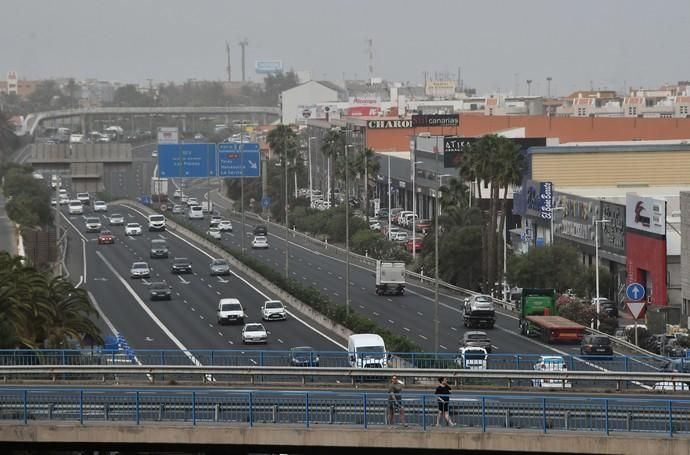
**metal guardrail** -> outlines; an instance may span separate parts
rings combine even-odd
[[[184,351],[171,349],[155,350],[150,349],[138,350],[116,348],[99,350],[78,349],[56,350],[0,350],[0,368],[4,365],[41,365],[45,366],[98,365],[134,363],[134,357],[143,365],[189,365],[191,357],[196,358],[201,364],[211,366],[265,366],[284,367],[291,366],[291,350],[194,350]],[[570,371],[585,371],[600,368],[613,371],[661,371],[671,360],[658,356],[588,356],[566,355],[562,358]],[[392,368],[458,368],[462,363],[458,353],[391,352],[387,365]],[[494,353],[487,355],[486,363],[489,369],[504,370],[519,370],[532,369],[542,355],[536,354],[512,354]],[[314,350],[302,357],[302,364],[329,367],[346,367],[350,365],[349,353],[345,351],[322,351]],[[359,358],[363,360],[364,355],[360,353]]]
[[[28,424],[32,422],[72,422],[84,425],[107,422],[131,423],[138,426],[163,422],[174,422],[189,426],[223,423],[236,426],[299,425],[308,428],[313,425],[338,425],[359,427],[364,430],[394,423],[388,422],[389,396],[382,393],[327,392],[315,391],[285,391],[197,389],[186,390],[88,389],[14,389],[0,389],[0,422]],[[473,428],[482,432],[501,431],[539,431],[544,433],[570,431],[590,431],[604,434],[647,433],[665,434],[670,436],[690,434],[690,401],[683,400],[533,396],[470,395],[454,394],[449,397],[448,412],[457,429]],[[429,394],[404,393],[400,404],[405,408],[406,425],[426,431],[436,423],[438,396]]]
[[[507,381],[509,385],[514,381],[527,380],[574,381],[615,382],[620,383],[624,381],[655,383],[659,382],[674,383],[690,383],[690,374],[686,373],[599,371],[509,370],[427,368],[428,369],[405,368],[297,367],[253,366],[153,365],[112,364],[114,365],[80,365],[58,366],[28,365],[12,365],[0,367],[0,375],[6,379],[27,376],[33,378],[42,377],[56,380],[59,376],[70,379],[79,379],[80,375],[95,377],[100,376],[111,376],[144,375],[148,377],[165,376],[168,380],[178,375],[186,377],[199,377],[204,381],[225,376],[246,378],[253,382],[255,377],[275,377],[328,378],[336,377],[350,379],[354,382],[370,379],[382,379],[395,375],[401,378],[409,378],[415,381],[443,377],[451,379],[474,379]]]

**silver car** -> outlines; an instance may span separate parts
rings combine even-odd
[[[136,262],[131,265],[130,274],[131,278],[150,278],[150,269],[148,263],[144,262]]]
[[[120,214],[114,213],[116,214],[112,214],[109,218],[109,224],[112,226],[120,225],[124,225],[124,216]]]
[[[259,323],[249,323],[245,324],[242,330],[242,341],[244,344],[253,343],[267,343],[267,332],[263,325]]]
[[[213,260],[210,264],[210,275],[230,275],[230,269],[229,265],[225,259],[218,258]]]

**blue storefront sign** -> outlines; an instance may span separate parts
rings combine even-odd
[[[517,215],[536,217],[545,220],[551,220],[553,203],[553,186],[552,182],[542,182],[530,180],[525,180],[521,188],[514,193],[514,198],[513,213]]]

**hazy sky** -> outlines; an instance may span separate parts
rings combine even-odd
[[[425,72],[451,72],[453,79],[461,66],[463,81],[483,93],[490,91],[514,91],[517,82],[520,92],[526,93],[525,79],[533,79],[532,94],[546,93],[546,76],[552,76],[552,93],[559,94],[591,87],[621,90],[625,87],[650,86],[690,79],[690,32],[690,1],[686,0],[416,0],[277,0],[273,1],[193,0],[0,0],[0,79],[5,79],[7,71],[15,70],[26,79],[57,77],[93,78],[142,83],[149,77],[157,81],[182,81],[188,78],[226,80],[225,40],[230,42],[233,81],[241,78],[239,40],[247,37],[247,78],[257,80],[262,77],[253,73],[256,59],[281,59],[286,69],[309,70],[315,79],[364,78],[368,73],[367,38],[374,39],[374,75],[391,80],[423,82]]]

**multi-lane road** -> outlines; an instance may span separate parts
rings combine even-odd
[[[212,257],[200,247],[177,233],[169,232],[147,232],[145,217],[135,209],[122,206],[109,206],[109,213],[119,212],[125,216],[125,222],[136,222],[145,227],[142,236],[125,236],[123,226],[108,226],[107,215],[99,214],[103,224],[115,234],[116,240],[114,245],[98,245],[97,234],[84,233],[84,217],[63,213],[64,220],[69,227],[69,245],[67,263],[73,281],[90,291],[110,329],[124,336],[133,349],[177,349],[181,350],[222,349],[288,349],[293,346],[308,345],[320,350],[342,350],[343,346],[334,335],[299,315],[288,316],[287,321],[264,322],[269,334],[269,345],[243,346],[241,340],[241,325],[217,325],[216,312],[218,300],[223,297],[235,297],[241,301],[248,316],[247,321],[260,321],[260,307],[265,300],[276,297],[239,274],[221,278],[209,276],[209,267]],[[148,287],[150,282],[165,280],[172,286],[172,301],[150,301]],[[155,238],[165,238],[171,251],[169,259],[149,259],[150,241]],[[170,272],[170,264],[174,256],[190,258],[194,273],[185,275],[175,275]],[[128,271],[135,261],[147,261],[152,269],[151,279],[131,279]]]

